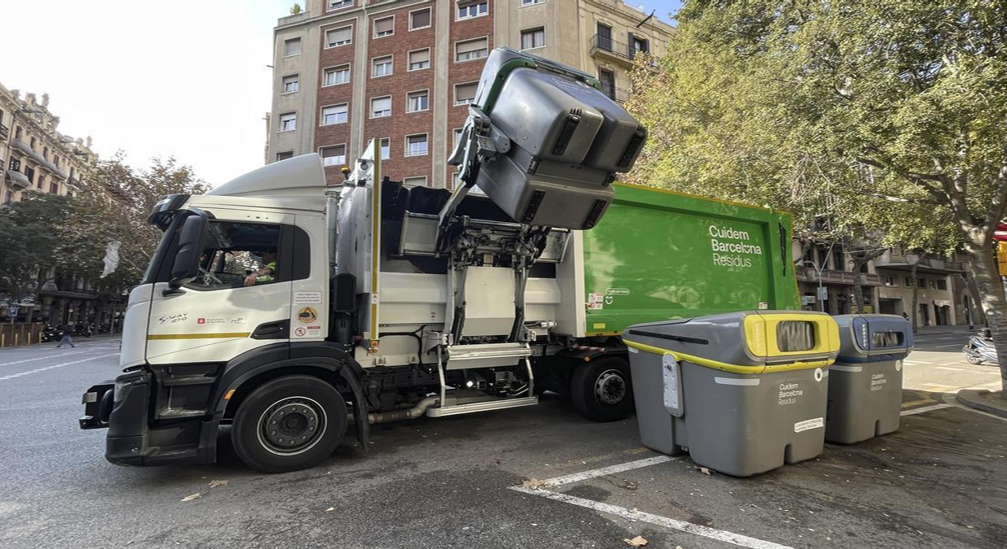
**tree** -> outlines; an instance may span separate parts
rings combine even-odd
[[[64,232],[67,244],[62,263],[64,268],[84,275],[93,282],[96,290],[113,298],[139,282],[160,240],[160,230],[146,222],[155,203],[168,194],[200,194],[210,189],[197,178],[189,167],[180,165],[172,158],[166,160],[154,159],[149,169],[137,170],[124,163],[121,152],[111,159],[100,162],[86,189],[73,199]],[[104,267],[103,259],[110,242],[119,242],[119,264],[115,271],[104,279],[99,278]]]
[[[0,214],[0,286],[13,300],[34,299],[40,292],[44,284],[51,280],[50,273],[59,264],[60,250],[63,245],[61,234],[56,229],[65,222],[70,202],[64,197],[45,193],[29,192],[21,202],[14,202]],[[32,313],[30,309],[28,319],[30,323]]]
[[[657,74],[637,70],[639,94],[629,105],[652,129],[650,146],[633,178],[673,180],[680,188],[750,200],[775,207],[802,206],[796,213],[807,221],[825,207],[831,216],[885,231],[887,242],[904,242],[910,247],[964,248],[999,352],[1002,382],[1007,388],[1007,304],[993,254],[992,233],[1007,204],[1007,11],[995,0],[878,0],[874,2],[799,0],[692,0],[679,15],[679,27]]]

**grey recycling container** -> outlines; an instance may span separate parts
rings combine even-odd
[[[635,325],[622,333],[629,350],[638,423],[643,445],[669,455],[687,452],[695,463],[723,473],[742,478],[815,457],[823,451],[829,368],[838,351],[838,329],[831,317],[822,313],[785,311],[750,311]]]
[[[851,444],[896,431],[900,423],[903,370],[903,362],[913,348],[913,336],[910,323],[900,316],[873,314],[856,314],[835,316],[840,335],[840,351],[835,364],[831,367],[826,432],[826,441],[836,443]]]

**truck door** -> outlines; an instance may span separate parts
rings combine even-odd
[[[216,211],[208,223],[197,277],[173,291],[166,280],[154,284],[147,337],[147,361],[152,364],[207,362],[222,362],[260,346],[290,341],[291,280],[293,257],[292,247],[293,215]]]

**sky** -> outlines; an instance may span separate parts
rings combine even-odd
[[[272,29],[280,16],[287,15],[295,0],[105,0],[45,0],[46,15],[40,20],[39,1],[0,0],[4,29],[0,34],[0,83],[10,89],[50,96],[49,110],[62,119],[57,130],[72,137],[93,137],[93,148],[104,158],[123,150],[128,163],[136,167],[147,167],[152,157],[175,157],[180,163],[192,166],[197,176],[214,186],[264,164],[265,118],[271,104]],[[678,0],[635,0],[627,2],[665,19],[682,4]]]

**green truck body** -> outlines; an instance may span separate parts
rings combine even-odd
[[[795,275],[791,258],[791,216],[785,212],[631,185],[616,184],[615,200],[598,226],[583,233],[584,274],[587,310],[585,333],[589,335],[616,335],[632,324],[745,310],[772,309],[800,309]]]

